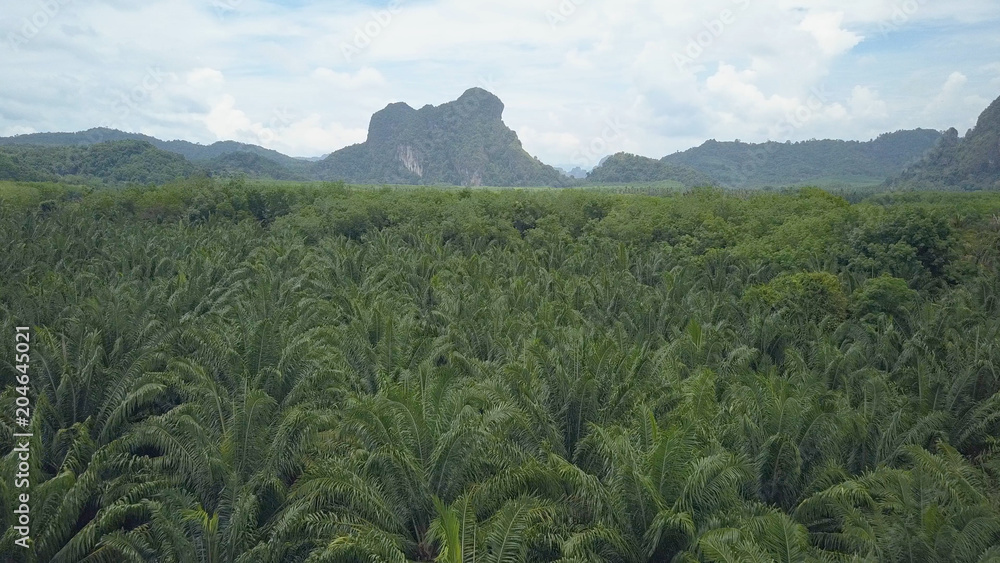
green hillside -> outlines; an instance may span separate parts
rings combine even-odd
[[[161,184],[188,177],[196,173],[199,169],[180,155],[158,149],[145,141],[125,140],[78,146],[50,146],[16,145],[0,146],[0,180],[36,181],[45,180],[49,181],[62,179],[67,181],[142,184]]]
[[[211,160],[231,153],[248,153],[272,160],[282,165],[294,168],[301,165],[303,161],[260,146],[232,141],[219,141],[208,146],[181,140],[166,141],[142,134],[125,132],[107,128],[93,128],[85,131],[69,133],[39,133],[19,135],[0,139],[0,146],[23,145],[48,146],[86,146],[113,141],[133,140],[146,142],[162,150],[180,155],[193,162]]]
[[[738,142],[720,142],[711,140],[696,148],[664,157],[662,162],[691,167],[713,178],[724,185],[734,187],[749,187],[807,185],[818,183],[877,184],[898,173],[928,152],[942,136],[938,131],[920,129],[884,134],[869,142],[833,140],[818,140],[799,142],[753,144]]]
[[[947,132],[941,141],[927,157],[890,181],[889,185],[898,188],[941,188],[971,190],[982,189],[1000,190],[1000,97],[981,114],[975,127],[963,138],[958,138],[958,131],[953,128]]]
[[[600,165],[588,174],[586,179],[588,184],[608,184],[638,182],[650,182],[673,181],[687,187],[709,186],[717,184],[710,176],[687,166],[673,164],[649,158],[626,153],[618,153],[603,160]]]
[[[206,161],[199,161],[195,163],[213,175],[244,175],[256,178],[268,178],[276,180],[304,180],[308,178],[310,167],[308,163],[298,163],[294,166],[284,165],[272,159],[253,152],[238,151],[225,153]]]

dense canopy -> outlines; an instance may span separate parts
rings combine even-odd
[[[995,194],[917,194],[843,198],[817,190],[748,194],[705,190],[632,196],[605,190],[519,191],[421,190],[256,184],[198,178],[156,188],[88,189],[44,184],[0,184],[0,315],[7,340],[13,326],[33,327],[32,554],[13,545],[12,518],[17,489],[0,479],[0,553],[11,562],[516,562],[804,561],[983,562],[1000,560],[1000,197]],[[0,452],[5,476],[15,467],[14,366],[6,355],[0,363]]]

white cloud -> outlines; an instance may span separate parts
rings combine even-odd
[[[326,153],[316,153],[316,147],[333,147],[326,152],[331,152],[335,149],[364,141],[367,135],[367,130],[363,128],[357,128],[353,129],[345,127],[339,123],[326,121],[318,114],[313,114],[284,126],[273,129],[274,141],[268,144],[272,148],[294,156],[313,156]]]
[[[529,126],[518,127],[519,138],[524,142],[537,146],[542,146],[552,152],[566,154],[578,150],[582,147],[583,143],[576,135],[567,132],[551,131],[541,131]]]
[[[943,93],[950,94],[960,90],[968,82],[968,78],[962,73],[957,71],[950,74],[943,88]]]
[[[226,94],[211,109],[204,119],[205,124],[209,130],[219,138],[224,139],[242,140],[255,139],[264,131],[265,127],[259,123],[253,123],[246,113],[236,108],[236,100],[232,95]]]
[[[34,133],[37,131],[30,127],[20,126],[15,126],[11,127],[6,127],[0,130],[0,136],[11,136]]]
[[[969,77],[962,72],[954,71],[949,74],[936,95],[923,109],[921,114],[926,120],[936,122],[933,126],[942,129],[954,126],[962,134],[974,126],[979,114],[985,109],[992,99],[970,90]]]
[[[1000,5],[994,0],[955,0],[946,4],[923,2],[896,26],[907,31],[908,43],[883,38],[879,26],[893,20],[895,3],[847,0],[708,0],[698,5],[650,0],[571,1],[575,8],[554,26],[547,15],[567,0],[409,0],[389,19],[375,17],[389,2],[283,3],[260,0],[222,1],[233,9],[218,10],[207,0],[102,1],[70,3],[16,53],[0,41],[0,134],[44,130],[76,130],[113,123],[148,134],[208,143],[227,138],[262,144],[298,155],[320,155],[364,139],[370,115],[390,102],[404,101],[415,107],[453,100],[469,86],[485,86],[506,102],[505,121],[516,128],[527,150],[548,162],[568,162],[582,154],[595,164],[610,119],[621,132],[605,147],[658,157],[707,139],[870,138],[873,131],[913,127],[967,127],[997,93]],[[147,79],[150,68],[169,76],[123,114],[119,98]],[[355,60],[346,61],[341,48],[375,20],[380,30]],[[0,40],[19,31],[21,19],[32,15],[31,5],[17,2],[0,26]],[[701,36],[705,44],[691,65],[679,70],[672,57]],[[720,29],[713,23],[728,10],[731,16]]]
[[[932,113],[940,109],[946,105],[952,103],[960,97],[964,88],[968,81],[967,76],[960,72],[956,71],[950,74],[938,93],[924,109],[924,113]]]
[[[992,77],[990,83],[992,85],[996,86],[1000,86],[1000,62],[994,62],[982,66],[980,70],[988,74],[987,75]]]
[[[218,139],[230,139],[259,145],[278,150],[294,156],[307,156],[315,153],[315,147],[341,147],[364,141],[366,134],[366,129],[350,129],[336,122],[326,120],[318,113],[299,118],[282,109],[275,110],[262,121],[255,121],[249,117],[247,113],[236,107],[237,100],[232,95],[226,94],[215,104],[203,119],[206,126]]]
[[[369,67],[362,68],[355,73],[345,72],[339,72],[326,68],[321,67],[312,72],[312,77],[329,84],[339,89],[350,90],[355,89],[375,87],[383,85],[386,81],[383,75],[376,69]]]
[[[889,115],[887,103],[881,99],[878,92],[863,86],[855,86],[848,104],[853,115],[865,118],[884,118]]]
[[[570,67],[581,70],[591,70],[595,68],[593,64],[586,56],[582,54],[576,49],[572,49],[566,53],[565,60]]]
[[[824,53],[829,56],[838,55],[849,50],[857,45],[862,41],[863,37],[852,32],[842,29],[842,25],[844,18],[844,12],[829,12],[827,13],[813,13],[806,16],[799,25],[799,29],[810,33],[815,39]]]
[[[225,83],[225,79],[222,72],[211,68],[198,68],[188,72],[186,80],[188,84],[195,87],[208,86],[219,86]]]

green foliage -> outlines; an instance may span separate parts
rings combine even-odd
[[[137,141],[149,143],[161,150],[179,155],[193,162],[209,161],[235,154],[255,155],[288,167],[295,168],[303,164],[296,159],[262,147],[231,141],[220,141],[207,146],[185,141],[164,141],[150,136],[106,128],[93,128],[85,131],[70,133],[40,133],[17,135],[12,137],[0,138],[0,146],[12,146],[81,147],[116,141]]]
[[[587,176],[588,183],[605,184],[647,182],[674,181],[686,187],[699,187],[715,185],[715,181],[709,176],[692,168],[671,164],[653,159],[626,153],[619,153],[608,157]]]
[[[113,141],[86,146],[61,147],[21,146],[0,146],[0,179],[27,181],[65,179],[86,182],[102,182],[118,184],[161,184],[193,175],[196,168],[180,156],[157,149],[150,144],[142,141]]]
[[[303,165],[294,166],[284,165],[273,159],[251,152],[230,152],[214,158],[204,164],[204,168],[214,176],[222,176],[245,175],[257,178],[268,178],[278,180],[303,180],[307,178]]]
[[[920,284],[949,279],[950,268],[956,257],[956,241],[951,227],[943,217],[920,209],[904,209],[874,210],[851,235],[852,255],[850,259],[853,267],[873,275],[887,274]]]
[[[160,184],[200,174],[209,174],[222,177],[241,175],[279,180],[303,180],[312,178],[313,163],[303,161],[257,146],[228,141],[205,146],[183,141],[164,141],[144,135],[127,133],[115,130],[99,128],[77,133],[43,133],[0,138],[0,180],[41,181],[63,179],[79,182],[122,184]]]
[[[88,188],[39,183],[0,182],[0,237],[10,248],[0,255],[0,319],[5,327],[32,326],[32,551],[15,548],[12,521],[17,489],[0,479],[0,549],[5,561],[215,563],[417,562],[910,561],[989,562],[1000,544],[1000,296],[996,194],[887,194],[855,205],[819,190],[749,195],[706,189],[652,196],[577,190],[368,189],[340,184],[288,185],[198,176],[158,187]],[[0,473],[15,469],[15,365],[0,361]]]
[[[793,274],[783,274],[766,284],[749,289],[744,295],[744,300],[763,305],[774,310],[787,310],[794,316],[813,322],[819,322],[828,316],[836,320],[841,320],[846,314],[849,302],[843,292],[840,280],[834,275],[827,272],[806,272]]]
[[[883,275],[865,281],[852,297],[852,312],[861,318],[882,314],[900,318],[905,315],[908,309],[917,303],[919,296],[917,292],[909,288],[906,280]]]

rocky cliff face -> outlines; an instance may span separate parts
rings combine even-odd
[[[964,138],[958,138],[958,131],[953,128],[946,132],[940,143],[926,158],[890,182],[894,187],[907,188],[954,188],[971,190],[980,189],[1000,189],[1000,97],[980,115],[976,127],[968,132]]]
[[[504,105],[498,97],[482,89],[474,88],[467,91],[457,100],[438,106],[425,106],[417,111],[404,103],[393,103],[371,117],[367,142],[335,152],[317,166],[321,177],[360,183],[438,184],[469,185],[518,186],[544,185],[555,186],[564,185],[570,181],[555,169],[540,162],[524,150],[516,134],[502,122]]]

